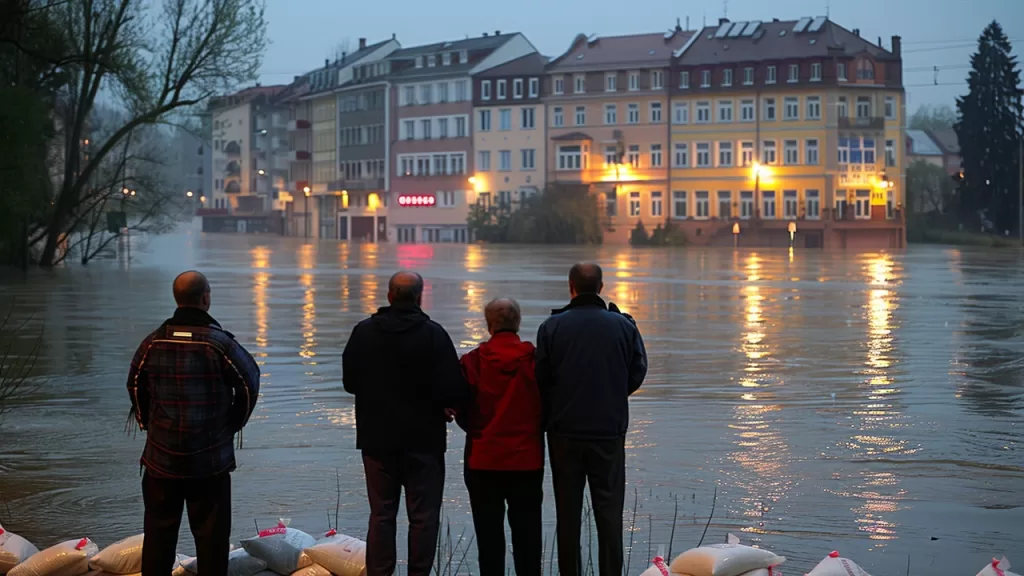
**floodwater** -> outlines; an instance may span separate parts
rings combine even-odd
[[[325,531],[337,508],[338,530],[364,537],[367,516],[360,459],[354,448],[353,402],[341,386],[341,352],[352,326],[384,301],[387,278],[397,268],[414,268],[426,277],[425,310],[446,327],[463,353],[487,337],[481,309],[490,298],[512,295],[523,305],[523,333],[530,338],[551,308],[566,301],[566,270],[573,261],[596,258],[606,269],[605,295],[636,317],[651,356],[647,383],[631,400],[632,422],[628,436],[626,526],[635,525],[630,574],[640,573],[650,554],[669,542],[675,506],[679,503],[672,554],[696,544],[718,494],[706,542],[723,542],[727,531],[789,557],[786,573],[803,573],[834,548],[875,574],[905,574],[909,560],[912,574],[974,574],[994,555],[1024,562],[1024,341],[1021,337],[1024,272],[1020,253],[920,247],[893,254],[710,250],[436,245],[353,245],[266,236],[203,235],[191,228],[166,236],[135,239],[131,258],[23,276],[4,270],[0,298],[16,300],[16,318],[35,314],[29,328],[45,327],[37,376],[47,378],[40,398],[11,410],[0,432],[0,520],[43,546],[84,535],[106,545],[143,528],[138,459],[144,439],[123,433],[130,403],[124,388],[128,363],[138,342],[171,312],[170,280],[182,269],[199,268],[212,279],[213,314],[251,350],[263,367],[262,398],[246,433],[234,480],[235,540],[283,517],[310,533]],[[472,532],[461,474],[462,432],[452,429],[445,510],[454,538]],[[546,494],[546,533],[553,535],[550,488]]]

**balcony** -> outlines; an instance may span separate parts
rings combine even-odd
[[[224,153],[229,156],[241,156],[241,147],[237,141],[230,141],[224,148]]]
[[[287,128],[289,132],[301,131],[310,129],[311,125],[308,120],[292,120],[287,123]]]
[[[240,184],[236,179],[227,183],[225,187],[225,193],[230,194],[240,194],[241,192]]]
[[[288,154],[288,158],[289,162],[301,162],[308,161],[312,158],[308,151],[295,150],[291,150]]]
[[[224,171],[225,175],[230,176],[236,176],[240,174],[241,170],[239,162],[235,161],[231,161],[226,164]]]
[[[611,185],[650,182],[663,182],[667,180],[668,172],[666,167],[648,168],[635,168],[629,164],[621,164],[578,170],[556,170],[552,172],[552,180],[556,182],[569,183],[604,184]]]
[[[885,124],[885,118],[873,116],[865,117],[859,116],[854,118],[846,117],[839,117],[839,128],[846,130],[865,130],[880,131],[884,130]]]
[[[341,180],[333,181],[328,185],[331,190],[369,191],[384,190],[384,178],[363,178],[361,179],[355,179]]]

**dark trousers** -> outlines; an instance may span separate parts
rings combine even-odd
[[[366,576],[391,576],[395,571],[397,558],[396,545],[396,521],[402,489],[405,489],[406,509],[409,522],[408,547],[408,576],[429,576],[435,559],[445,474],[444,453],[371,452],[363,451],[362,455],[366,480],[370,512],[366,558]]]
[[[594,522],[597,528],[599,576],[620,576],[623,569],[623,512],[625,492],[625,463],[624,438],[612,439],[589,439],[571,438],[548,435],[548,443],[556,509],[559,572],[561,576],[581,576],[583,565],[580,552],[581,542],[581,518],[583,507],[585,485],[589,484]]]
[[[178,537],[183,510],[187,504],[189,525],[195,541],[198,570],[198,576],[226,576],[228,569],[228,558],[231,530],[231,482],[229,472],[203,479],[168,479],[152,477],[148,472],[143,475],[142,489],[145,507],[144,528],[145,537],[142,554],[142,576],[168,576],[174,568]]]
[[[516,576],[540,576],[542,571],[542,530],[543,470],[529,471],[487,471],[466,469],[465,479],[471,505],[479,558],[480,576],[507,576],[505,569],[506,548],[505,533],[506,504],[511,532],[515,570]]]

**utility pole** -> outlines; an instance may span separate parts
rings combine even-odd
[[[1019,154],[1018,161],[1019,183],[1018,181],[1019,193],[1018,232],[1020,244],[1024,247],[1024,133],[1019,136]]]

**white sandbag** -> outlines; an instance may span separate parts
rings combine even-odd
[[[805,576],[869,576],[867,572],[851,560],[841,557],[838,551],[833,551]]]
[[[266,530],[260,531],[257,537],[244,540],[240,544],[249,554],[266,562],[267,568],[283,576],[289,576],[294,572],[309,565],[311,561],[302,555],[304,549],[314,546],[316,542],[314,537],[302,531],[287,527],[286,520],[280,520],[276,527]]]
[[[977,576],[1018,576],[1016,573],[1010,572],[1011,564],[1004,556],[1000,559],[993,558],[992,562],[987,565],[979,572]]]
[[[317,564],[312,564],[296,571],[290,576],[332,576],[332,573],[326,568]]]
[[[66,541],[46,549],[35,554],[9,571],[7,576],[80,576],[89,571],[89,561],[99,550],[97,545],[87,538]]]
[[[118,575],[103,571],[103,570],[94,569],[87,572],[85,576],[141,576],[141,572],[134,573],[126,575]]]
[[[228,557],[228,567],[227,576],[255,576],[255,574],[265,571],[268,568],[266,562],[249,554],[243,549],[234,549],[229,552]],[[198,563],[197,558],[192,557],[181,563],[187,575],[193,575],[198,573]]]
[[[669,576],[669,570],[664,560],[661,556],[657,556],[652,559],[652,563],[650,567],[641,574],[641,576]]]
[[[777,566],[785,562],[785,558],[765,550],[739,544],[714,544],[688,550],[673,560],[669,568],[672,573],[690,576],[739,576],[750,571]]]
[[[90,568],[110,574],[121,575],[129,575],[141,572],[142,568],[142,561],[143,533],[122,540],[103,549],[90,560]]]
[[[313,546],[304,550],[303,554],[311,562],[324,567],[336,576],[362,576],[365,572],[366,563],[365,559],[366,549],[366,543],[356,538],[336,533],[333,529]]]
[[[33,555],[39,552],[37,548],[21,536],[7,531],[0,525],[0,576],[4,576],[15,566],[23,562]]]
[[[178,553],[176,556],[175,566],[172,571],[172,576],[185,576],[187,572],[184,564],[194,559],[193,558],[183,554]]]

